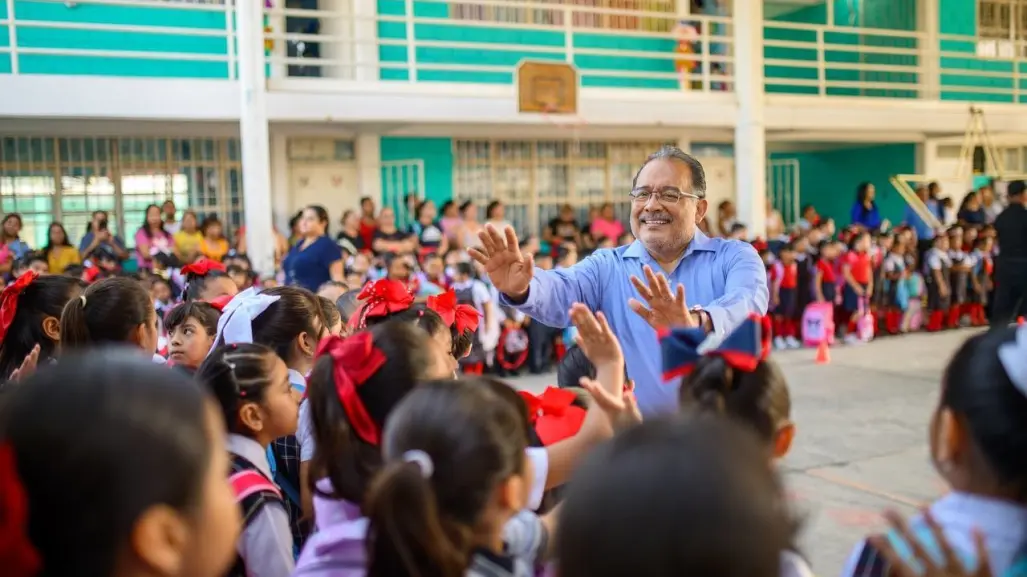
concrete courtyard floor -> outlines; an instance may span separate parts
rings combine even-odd
[[[838,575],[852,547],[865,535],[882,528],[879,511],[891,507],[909,514],[946,491],[930,463],[927,448],[927,426],[938,395],[942,369],[956,349],[974,331],[964,330],[933,334],[920,334],[884,339],[860,346],[832,348],[830,365],[815,365],[813,350],[777,352],[773,356],[785,372],[791,391],[797,436],[791,452],[782,465],[788,488],[804,521],[800,546],[819,577]],[[517,386],[538,392],[556,380],[552,375],[515,378]]]

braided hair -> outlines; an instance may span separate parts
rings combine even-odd
[[[262,345],[247,343],[241,343],[221,346],[212,351],[198,369],[195,376],[196,380],[206,386],[218,401],[229,433],[248,434],[242,428],[238,415],[241,407],[246,403],[259,403],[264,400],[267,388],[271,385],[270,375],[277,356],[273,350]]]

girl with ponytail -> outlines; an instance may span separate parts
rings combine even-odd
[[[85,286],[85,282],[79,279],[60,275],[41,276],[31,270],[0,291],[0,382],[10,378],[38,345],[38,358],[45,361],[54,357],[60,340],[60,316],[67,302],[80,294]]]
[[[530,460],[526,458],[527,425],[525,408],[486,384],[469,381],[436,381],[419,386],[397,406],[381,436],[384,467],[371,487],[367,500],[369,526],[367,535],[368,577],[455,577],[496,575],[497,566],[510,576],[531,576],[547,555],[554,516],[543,519],[526,510],[534,473]]]
[[[782,459],[789,450],[795,434],[795,426],[790,419],[791,406],[789,389],[782,373],[775,363],[768,358],[771,334],[769,318],[752,316],[719,343],[707,339],[704,333],[690,329],[675,329],[661,340],[665,379],[683,375],[679,392],[679,404],[683,411],[721,414],[753,430],[766,444],[773,459]]]

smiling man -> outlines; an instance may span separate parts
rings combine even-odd
[[[640,408],[646,414],[670,411],[677,406],[677,387],[662,382],[660,349],[655,329],[676,326],[701,326],[708,332],[729,333],[751,313],[765,314],[769,303],[765,267],[755,250],[743,241],[707,238],[697,227],[707,212],[705,173],[699,161],[675,147],[665,147],[649,156],[635,177],[629,196],[631,203],[631,230],[637,240],[628,246],[599,250],[572,267],[548,271],[534,268],[531,255],[521,255],[514,230],[500,231],[490,225],[480,233],[482,247],[471,251],[473,257],[484,266],[503,301],[546,325],[563,328],[569,324],[569,310],[576,301],[604,314],[623,346],[629,377],[634,380]]]

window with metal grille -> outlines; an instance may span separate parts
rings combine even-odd
[[[1027,38],[1027,0],[977,0],[977,35],[983,38],[999,40],[1019,40]]]
[[[454,197],[457,201],[472,200],[482,208],[493,200],[501,200],[506,207],[506,216],[520,233],[538,234],[543,224],[555,218],[563,205],[569,204],[577,210],[580,223],[587,220],[590,210],[608,202],[613,203],[619,217],[626,221],[630,210],[629,194],[633,177],[647,156],[661,147],[664,142],[551,141],[457,140],[454,144]]]
[[[550,26],[564,26],[569,7],[573,26],[577,28],[587,28],[657,32],[668,32],[673,28],[676,9],[674,0],[508,0],[503,3],[484,4],[471,2],[449,2],[450,17],[454,19]],[[518,4],[530,4],[530,7],[519,7]],[[539,7],[540,4],[553,7]]]
[[[143,224],[146,206],[173,199],[180,213],[187,208],[195,210],[201,218],[212,213],[222,219],[228,235],[243,223],[240,149],[238,139],[129,137],[123,138],[4,136],[0,138],[0,208],[4,214],[18,211],[24,219],[22,238],[36,249],[46,244],[49,224],[54,221],[63,223],[73,244],[85,234],[93,211],[102,210],[109,212],[111,229],[130,245],[134,244],[134,232]]]

